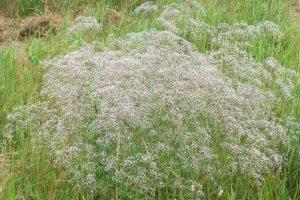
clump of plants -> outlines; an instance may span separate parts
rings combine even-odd
[[[283,102],[291,98],[293,87],[293,77],[296,73],[283,67],[273,58],[269,58],[262,62],[258,62],[247,52],[247,48],[256,37],[268,37],[279,41],[282,34],[277,25],[271,22],[264,22],[255,26],[240,22],[231,25],[225,24],[214,26],[206,24],[202,19],[205,15],[204,9],[193,0],[189,3],[167,5],[156,22],[165,30],[152,30],[129,34],[121,38],[112,37],[105,48],[100,49],[94,44],[86,45],[77,51],[43,62],[46,71],[42,91],[43,101],[16,109],[8,118],[10,122],[6,128],[6,138],[12,142],[15,132],[24,131],[30,134],[32,146],[37,152],[41,146],[46,146],[54,157],[53,166],[63,169],[65,177],[79,186],[106,198],[110,197],[114,191],[121,196],[120,190],[134,191],[142,196],[155,197],[160,189],[174,188],[182,193],[187,199],[204,197],[206,192],[205,185],[212,185],[218,191],[220,177],[232,179],[236,177],[249,180],[259,187],[267,174],[280,169],[285,165],[290,142],[289,125],[274,112]],[[191,33],[191,37],[205,35],[213,50],[200,54],[195,45],[183,37]],[[105,181],[105,185],[99,184],[100,180]],[[94,26],[98,23],[89,19]]]

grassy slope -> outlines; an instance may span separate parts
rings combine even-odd
[[[5,117],[15,106],[25,104],[30,101],[39,100],[38,92],[42,82],[42,71],[39,65],[39,61],[80,48],[81,38],[71,39],[63,34],[63,30],[71,23],[72,16],[71,11],[66,16],[62,31],[54,36],[50,35],[48,39],[32,38],[24,45],[22,50],[15,48],[13,42],[4,50],[0,50],[1,55],[0,60],[0,137],[5,123]],[[272,0],[268,1],[258,0],[202,0],[203,5],[207,8],[208,13],[207,22],[213,24],[224,22],[231,23],[238,20],[243,20],[251,24],[266,20],[271,20],[277,23],[284,31],[285,35],[282,43],[276,45],[263,39],[257,39],[255,46],[249,50],[257,60],[261,60],[269,56],[275,57],[283,64],[298,71],[300,70],[300,35],[294,20],[290,15],[291,5],[282,0]],[[15,147],[7,147],[4,153],[9,161],[10,167],[10,178],[4,190],[0,195],[0,199],[90,199],[89,195],[72,187],[67,181],[61,179],[59,170],[52,168],[50,160],[46,152],[42,152],[38,155],[31,151],[26,135],[19,134]],[[300,199],[300,182],[299,159],[292,149],[289,164],[282,174],[275,173],[268,176],[261,189],[257,191],[248,184],[238,180],[234,183],[229,180],[224,180],[220,177],[225,193],[224,199]],[[121,21],[118,27],[108,26],[102,35],[93,35],[85,36],[87,41],[96,40],[103,42],[109,34],[123,35],[129,32],[138,31],[155,27],[155,15],[150,17],[130,18],[130,9],[140,3],[136,1],[121,1],[105,0],[95,6],[89,1],[81,12],[87,15],[96,16],[99,21],[104,24],[110,24],[105,18],[105,7],[116,7],[123,13]],[[16,7],[10,12],[22,16],[34,13],[42,13],[45,7],[41,0],[14,0]],[[291,111],[300,123],[300,86],[295,90],[295,102],[292,107],[289,101],[279,112],[283,116]],[[49,5],[49,9],[76,7],[76,2],[80,4],[84,1],[56,1],[64,4],[60,6]],[[173,191],[161,191],[160,198],[173,198]],[[200,51],[206,51],[209,47],[202,41],[198,41],[197,45]],[[157,0],[158,5],[162,6],[170,1]],[[0,6],[8,6],[7,1],[1,1]],[[208,191],[208,195],[214,193],[216,191]],[[35,5],[35,9],[29,9]]]

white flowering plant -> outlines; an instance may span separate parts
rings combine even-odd
[[[295,71],[286,69],[274,58],[270,57],[261,62],[257,61],[247,50],[257,37],[266,37],[279,41],[283,34],[275,23],[267,21],[252,25],[242,22],[231,24],[208,25],[204,20],[206,16],[205,10],[195,0],[180,4],[171,4],[165,7],[158,18],[156,23],[165,30],[154,29],[128,34],[123,37],[111,37],[106,47],[97,52],[95,44],[87,44],[78,50],[41,63],[45,69],[44,82],[41,92],[44,101],[19,108],[9,115],[5,134],[7,141],[12,141],[16,132],[27,130],[30,135],[32,146],[38,151],[41,144],[46,145],[53,158],[53,165],[63,171],[63,176],[77,185],[104,199],[111,198],[113,189],[117,192],[124,188],[135,193],[136,197],[157,198],[159,191],[171,188],[182,192],[185,199],[197,199],[204,198],[207,192],[205,186],[211,184],[217,190],[216,196],[223,197],[224,191],[218,182],[224,179],[250,179],[258,189],[263,183],[265,176],[286,166],[288,153],[292,139],[288,123],[275,112],[285,102],[293,99],[294,79],[298,75]],[[72,28],[70,32],[95,28],[99,29],[99,23],[89,18],[79,18],[79,24]],[[189,39],[205,36],[212,48],[204,53],[200,53],[195,45]],[[135,12],[147,14],[157,10],[157,5],[147,2],[137,8]],[[297,122],[292,127],[299,126]],[[100,180],[106,183],[101,185]]]
[[[137,15],[142,14],[147,15],[158,11],[158,6],[152,2],[151,1],[147,1],[137,7],[132,13],[132,15]]]

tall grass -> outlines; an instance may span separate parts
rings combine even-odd
[[[43,14],[46,12],[64,12],[68,10],[75,10],[73,11],[79,10],[83,7],[88,6],[94,6],[109,5],[113,7],[125,8],[129,8],[133,5],[137,5],[142,0],[135,0],[131,1],[123,0],[103,0],[99,1],[95,0],[0,0],[0,11],[5,15],[12,17],[25,17],[30,15]]]
[[[104,43],[109,35],[114,34],[120,36],[130,32],[136,32],[157,27],[155,23],[156,14],[147,17],[131,18],[131,11],[142,1],[116,1],[110,0],[98,1],[78,0],[74,1],[64,0],[51,0],[47,1],[35,0],[1,0],[0,9],[9,15],[18,16],[27,16],[33,14],[43,14],[45,10],[54,11],[70,10],[69,14],[65,14],[65,20],[61,30],[55,35],[50,36],[47,40],[40,38],[30,38],[29,42],[20,48],[15,46],[12,40],[7,47],[0,49],[0,137],[6,122],[5,117],[15,107],[19,105],[25,105],[29,102],[40,100],[39,91],[42,84],[43,71],[40,66],[41,61],[79,48],[83,41],[81,37],[69,38],[64,32],[66,28],[70,26],[73,18],[72,9],[76,9],[81,5],[80,14],[85,15],[96,16],[99,21],[107,26],[102,34],[93,34],[81,36],[88,41],[96,40]],[[278,24],[284,32],[284,39],[278,44],[260,37],[255,41],[255,45],[248,50],[259,61],[271,56],[279,60],[281,64],[299,72],[300,68],[300,32],[295,24],[300,22],[293,18],[291,13],[293,9],[291,2],[282,0],[272,0],[268,1],[260,0],[201,0],[202,5],[207,9],[207,23],[214,25],[223,22],[231,24],[237,21],[242,20],[252,24],[256,24],[261,21],[270,20]],[[37,153],[31,149],[28,135],[21,131],[15,138],[13,145],[2,144],[1,151],[8,163],[9,171],[6,177],[0,174],[0,179],[7,180],[2,193],[0,191],[0,199],[101,199],[100,197],[94,196],[86,191],[78,191],[69,181],[62,178],[60,169],[54,169],[51,162],[52,158],[48,155],[46,150]],[[268,176],[259,190],[242,180],[225,180],[220,177],[224,192],[223,199],[300,199],[300,163],[299,152],[300,138],[292,144],[287,167],[280,173],[275,173]],[[293,104],[287,103],[278,111],[283,117],[291,113],[300,124],[300,92],[299,79],[294,93]],[[120,22],[116,27],[106,19],[107,8],[116,9],[122,13]],[[158,193],[158,199],[167,199],[180,198],[181,196],[174,191],[167,189]],[[199,41],[193,41],[201,52],[205,52],[211,48],[204,40]],[[172,1],[156,0],[160,8]],[[207,198],[215,192],[207,190]],[[132,199],[139,198],[130,193],[128,196],[132,195]],[[107,184],[100,180],[100,185]]]

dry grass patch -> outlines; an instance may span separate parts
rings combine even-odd
[[[114,9],[107,9],[105,15],[106,25],[104,26],[109,27],[112,25],[114,27],[118,27],[120,24],[122,20],[125,16],[126,15],[122,12]]]
[[[54,13],[53,14],[49,14],[40,16],[30,16],[24,19],[20,20],[15,20],[15,21],[11,18],[0,16],[0,42],[2,43],[6,43],[10,39],[22,41],[26,40],[27,38],[31,36],[36,37],[44,37],[50,32],[55,34],[60,26],[63,19],[62,15]]]
[[[62,16],[58,14],[52,14],[50,15],[36,16],[32,16],[28,17],[23,20],[22,21],[18,30],[18,36],[21,39],[25,38],[29,36],[43,37],[49,32],[56,33],[62,21]]]
[[[6,181],[7,183],[9,172],[9,162],[4,158],[3,154],[0,154],[0,193],[2,192],[5,186]]]
[[[4,42],[10,34],[10,32],[11,34],[16,27],[15,24],[14,24],[12,19],[7,17],[1,16],[0,17],[0,42]]]

